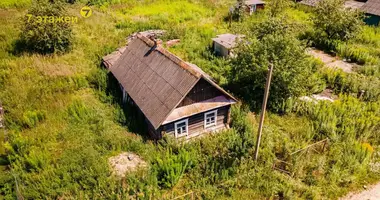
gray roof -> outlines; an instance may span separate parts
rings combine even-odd
[[[213,41],[218,43],[228,49],[231,49],[236,47],[237,43],[238,42],[240,38],[245,37],[242,35],[236,35],[228,33],[225,34],[217,35],[217,37],[212,39]]]
[[[315,6],[322,0],[302,0],[300,3],[306,5],[311,6]]]
[[[345,2],[344,7],[347,8],[356,9],[360,9],[365,3],[366,2],[361,2],[353,0],[349,0]]]
[[[168,51],[159,45],[157,46],[153,40],[149,39],[141,34],[137,34],[137,37],[130,42],[118,60],[108,69],[113,73],[115,77],[124,88],[152,125],[156,130],[201,78],[204,79],[224,93],[227,96],[235,100],[234,98],[215,83],[199,68],[185,62]]]
[[[246,2],[245,0],[245,5],[254,5],[265,4],[265,2],[261,0],[247,0]]]
[[[377,15],[375,16],[380,16],[380,0],[368,0],[364,5],[362,8],[362,10],[368,14]]]

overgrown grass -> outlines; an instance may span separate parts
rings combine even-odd
[[[0,9],[15,8],[23,8],[27,6],[31,5],[32,0],[4,0],[0,2]]]

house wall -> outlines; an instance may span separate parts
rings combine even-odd
[[[180,107],[203,101],[209,99],[219,96],[223,95],[223,93],[219,90],[217,89],[204,79],[200,79],[193,89],[191,89],[189,93],[187,95],[177,107]]]
[[[380,16],[373,15],[369,14],[366,14],[367,18],[365,18],[364,22],[368,25],[378,26],[380,22]]]
[[[214,53],[219,56],[221,56],[225,57],[229,56],[229,50],[223,46],[216,42],[213,42]]]
[[[228,124],[230,105],[219,108],[217,108],[217,117],[216,122],[217,120],[216,126],[205,129],[204,124],[204,112],[188,117],[188,133],[189,131],[187,138],[189,138],[197,136],[205,132],[214,131],[215,131],[226,128],[226,124]],[[163,132],[163,134],[169,135],[174,137],[175,135],[174,124],[179,121],[186,119],[184,118],[161,126],[159,130]]]
[[[251,4],[253,5],[248,5],[246,8],[246,13],[247,11],[250,15],[257,11],[257,10],[264,9],[264,4],[256,4],[256,10],[253,10],[253,8],[255,4]],[[252,11],[251,9],[252,7]]]

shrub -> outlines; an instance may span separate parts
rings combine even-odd
[[[362,15],[359,11],[355,11],[348,9],[344,9],[344,0],[323,0],[319,1],[315,9],[315,14],[312,20],[313,20],[315,32],[312,35],[315,45],[322,49],[333,50],[337,47],[340,41],[346,41],[354,37],[358,34],[360,30],[363,23],[362,19]]]
[[[34,127],[40,122],[45,119],[46,113],[42,111],[38,111],[38,110],[36,111],[26,111],[23,115],[23,123],[24,127],[26,127],[30,128]]]
[[[71,105],[68,108],[67,112],[70,117],[71,118],[76,121],[80,121],[85,119],[90,115],[90,111],[81,100],[77,99],[75,99]]]
[[[43,54],[56,53],[62,53],[67,51],[70,49],[72,42],[72,29],[70,24],[66,22],[59,22],[52,20],[55,22],[49,22],[51,18],[66,17],[67,15],[61,1],[36,0],[31,7],[28,12],[24,20],[19,42],[16,47],[18,51],[29,51]],[[47,20],[38,20],[38,17],[45,17],[48,16]]]
[[[181,149],[180,150],[177,154],[173,154],[172,150],[169,147],[161,159],[158,157],[155,161],[153,165],[153,169],[156,171],[159,185],[162,187],[166,188],[170,188],[175,186],[188,168],[190,167],[192,162],[191,158],[191,154],[185,150]]]
[[[259,109],[262,102],[269,63],[273,63],[274,67],[268,104],[268,107],[276,111],[280,110],[283,103],[287,99],[291,97],[297,97],[306,94],[310,92],[309,87],[313,87],[314,82],[312,74],[314,70],[314,64],[305,53],[305,47],[294,36],[278,34],[278,30],[273,33],[265,34],[261,39],[251,38],[247,44],[243,44],[239,47],[236,58],[232,59],[232,69],[230,73],[230,85],[231,89],[240,95],[246,102],[250,104],[252,109]]]

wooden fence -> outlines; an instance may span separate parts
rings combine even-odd
[[[295,151],[289,154],[288,159],[288,160],[292,160],[293,158],[298,159],[302,156],[306,154],[313,153],[317,153],[319,154],[324,152],[328,144],[329,140],[328,138],[325,139],[317,142]],[[295,170],[293,164],[288,161],[281,160],[276,158],[274,161],[272,168],[286,174],[290,176],[294,176],[294,172]]]

